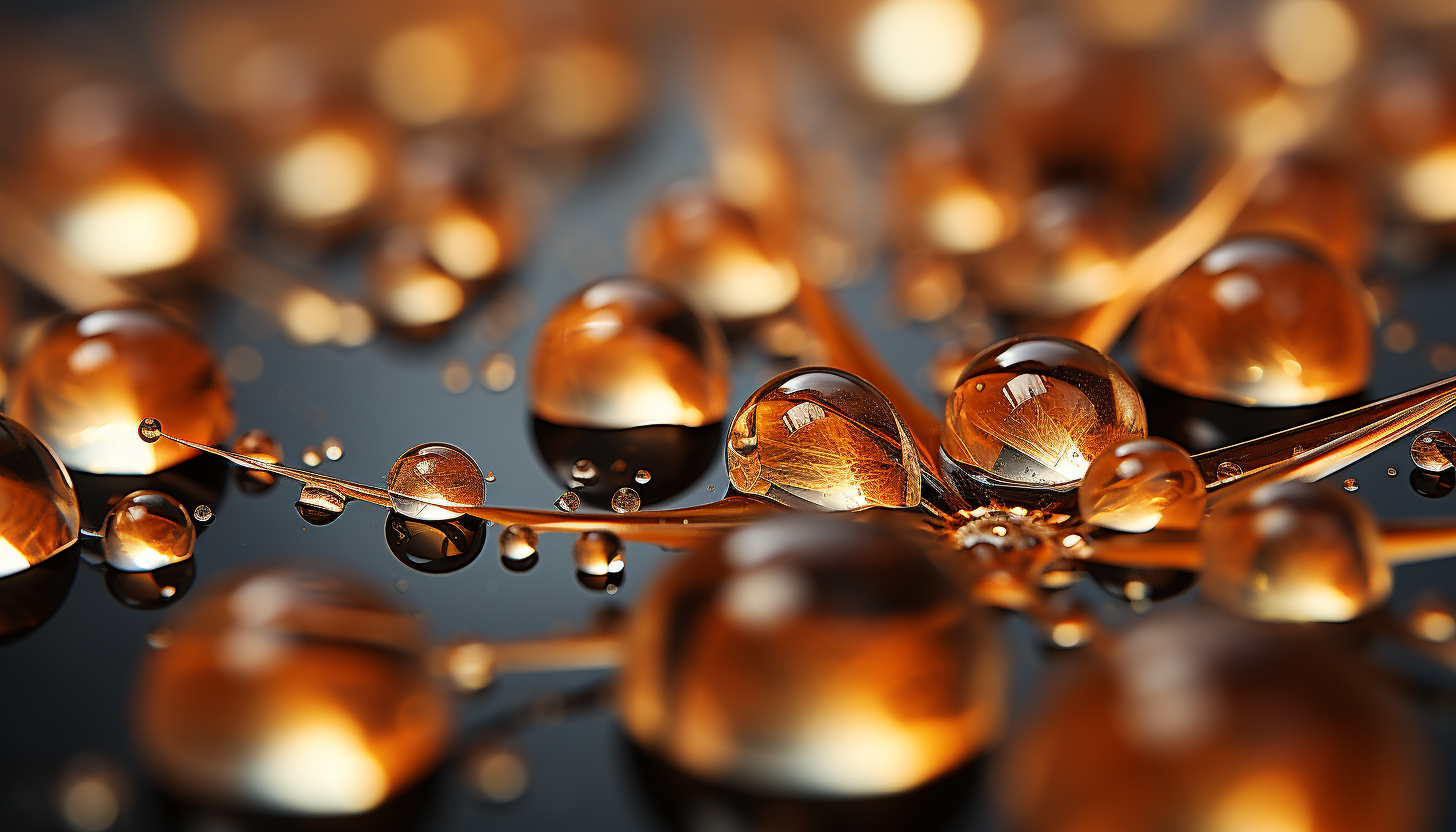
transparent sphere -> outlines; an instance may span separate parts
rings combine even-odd
[[[1415,832],[1424,827],[1428,770],[1418,726],[1404,705],[1365,668],[1307,632],[1231,620],[1221,616],[1157,615],[1125,635],[1106,658],[1091,653],[1032,711],[1009,743],[1002,796],[1014,828],[1028,832],[1165,832],[1169,830],[1329,832]]]
[[[106,563],[114,569],[129,572],[145,572],[192,558],[196,537],[196,530],[191,516],[181,503],[169,495],[158,491],[142,490],[133,492],[121,498],[105,517],[101,535]]]
[[[630,618],[623,655],[628,659],[619,683],[619,713],[631,738],[693,774],[715,782],[776,793],[836,797],[866,796],[909,790],[968,761],[999,731],[1006,678],[995,631],[961,589],[923,554],[905,531],[823,515],[797,514],[743,528],[671,564]]]
[[[469,454],[454,446],[441,443],[427,443],[415,447],[401,455],[389,472],[386,481],[394,510],[414,520],[434,521],[454,519],[463,515],[462,509],[486,505],[486,488],[483,474]]]
[[[1082,479],[1095,457],[1113,445],[1147,436],[1144,404],[1125,371],[1091,347],[1068,339],[1031,334],[1002,341],[981,352],[967,365],[947,403],[941,451],[950,461],[988,474],[1000,481],[1029,486],[1064,486]]]
[[[414,618],[399,612],[361,586],[330,574],[287,568],[241,572],[212,585],[171,623],[173,643],[145,659],[134,703],[136,734],[145,760],[157,778],[192,799],[295,814],[340,815],[367,811],[417,780],[435,765],[447,747],[451,720],[449,699],[424,664],[425,635]]]
[[[1245,237],[1223,242],[1156,293],[1142,313],[1136,337],[1139,373],[1158,384],[1191,396],[1246,405],[1287,406],[1311,404],[1352,394],[1364,388],[1370,371],[1371,349],[1370,323],[1352,282],[1319,256],[1293,243],[1271,238]]]
[[[556,425],[618,429],[652,425],[703,426],[721,421],[726,410],[729,384],[727,347],[720,328],[667,289],[634,278],[611,278],[596,282],[561,303],[541,326],[531,357],[530,405],[535,415]]]
[[[800,276],[786,252],[777,250],[749,215],[698,184],[681,183],[669,189],[655,206],[632,229],[631,242],[635,264],[646,277],[669,285],[702,309],[722,321],[741,321],[763,317],[784,308],[797,297]]]
[[[603,531],[595,531],[582,534],[573,544],[572,555],[577,571],[586,575],[602,576],[621,572],[625,567],[625,550],[622,542],[617,535]]]
[[[1412,440],[1410,456],[1416,466],[1423,471],[1437,473],[1453,469],[1453,458],[1456,458],[1456,438],[1446,431],[1438,429],[1430,429],[1420,433]]]
[[[1096,457],[1084,476],[1078,492],[1079,507],[1084,520],[1102,527],[1124,532],[1141,533],[1157,528],[1188,531],[1196,529],[1202,521],[1207,500],[1205,483],[1199,467],[1185,450],[1172,442],[1157,438],[1146,438],[1121,443],[1106,450]]]
[[[1226,609],[1250,618],[1279,621],[1346,621],[1377,607],[1391,591],[1391,569],[1381,555],[1376,524],[1361,502],[1332,486],[1293,482],[1265,486],[1247,497],[1218,504],[1199,534],[1205,559],[1200,585],[1208,598]]]
[[[538,536],[534,529],[528,526],[520,524],[512,524],[501,531],[498,540],[501,556],[504,560],[517,561],[523,561],[537,556]]]
[[[48,559],[79,540],[80,508],[70,475],[45,443],[17,420],[0,414],[0,470],[6,473],[0,480],[0,494],[6,507],[0,516],[0,577],[23,571]]]
[[[138,435],[137,426],[143,417],[157,417],[173,436],[213,446],[234,429],[229,382],[211,352],[193,333],[164,315],[141,309],[117,309],[64,317],[52,325],[27,354],[12,376],[6,411],[35,431],[70,469],[100,474],[151,474],[191,458],[198,452],[174,442],[145,443]]]
[[[770,380],[747,400],[731,423],[726,452],[730,482],[741,492],[761,495],[790,506],[809,504],[832,510],[852,510],[875,506],[898,507],[919,505],[921,493],[921,463],[912,437],[891,403],[878,390],[851,373],[825,367],[793,369]]]

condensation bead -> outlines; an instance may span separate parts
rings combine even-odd
[[[894,407],[880,392],[856,376],[837,369],[812,367],[792,370],[773,378],[749,398],[732,421],[727,444],[728,471],[733,486],[742,492],[763,495],[787,505],[813,505],[834,510],[851,510],[874,506],[914,506],[920,503],[921,475],[919,457],[910,434]]]
[[[461,516],[465,508],[483,506],[486,502],[486,486],[482,472],[469,454],[454,446],[442,443],[427,443],[415,447],[400,456],[385,479],[394,510],[412,519],[428,521],[448,520]]]
[[[634,740],[701,778],[760,791],[841,798],[902,792],[955,768],[982,751],[1001,723],[1006,678],[995,630],[954,583],[915,547],[910,534],[840,517],[802,514],[752,525],[670,564],[628,622],[618,706],[625,730]]]
[[[1186,531],[1196,529],[1202,520],[1207,499],[1205,482],[1198,466],[1183,448],[1167,440],[1147,438],[1122,443],[1106,450],[1093,461],[1080,485],[1078,499],[1083,519],[1102,527],[1124,532],[1141,533],[1157,528]]]
[[[103,523],[102,542],[107,564],[115,569],[130,572],[151,571],[192,557],[196,538],[196,530],[191,516],[179,501],[167,494],[158,491],[142,490],[125,495],[107,514]]]
[[[1287,406],[1311,404],[1353,394],[1365,387],[1371,363],[1370,323],[1354,283],[1319,256],[1293,243],[1265,237],[1242,237],[1220,244],[1155,294],[1141,316],[1135,339],[1139,372],[1150,381],[1187,395],[1248,405]]]
[[[23,571],[48,559],[78,540],[80,528],[80,508],[69,473],[43,441],[15,419],[0,414],[0,470],[6,473],[0,480],[0,494],[5,508],[0,517],[0,577]]]
[[[1292,482],[1264,486],[1250,495],[1218,504],[1199,533],[1204,560],[1200,584],[1206,597],[1228,610],[1250,618],[1279,621],[1346,621],[1375,608],[1387,598],[1391,589],[1391,570],[1381,554],[1376,524],[1359,500],[1327,485]]]

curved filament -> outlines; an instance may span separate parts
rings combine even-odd
[[[622,660],[622,639],[617,633],[586,634],[498,641],[472,640],[455,645],[451,649],[483,647],[488,650],[491,674],[618,668]]]
[[[9,194],[0,192],[0,262],[4,262],[41,292],[68,310],[79,312],[123,304],[134,298],[118,284],[82,266],[66,255],[60,244],[26,207]]]
[[[1201,571],[1203,558],[1196,532],[1153,532],[1142,534],[1113,534],[1090,541],[1092,547],[1085,559],[1093,562],[1132,568],[1166,568],[1193,571]],[[1427,520],[1403,520],[1383,524],[1379,534],[1381,556],[1393,566],[1439,559],[1456,554],[1456,520],[1442,518]]]

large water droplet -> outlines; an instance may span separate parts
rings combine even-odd
[[[486,485],[480,469],[469,455],[457,447],[441,443],[427,443],[415,447],[400,456],[387,476],[386,482],[395,510],[410,518],[429,521],[453,519],[463,514],[462,509],[486,505]]]
[[[111,568],[127,572],[147,572],[191,558],[196,540],[196,530],[191,517],[184,506],[170,495],[156,491],[142,490],[125,495],[108,513],[105,519],[102,534],[106,562]]]
[[[18,421],[0,414],[0,468],[6,475],[0,482],[0,494],[6,505],[0,519],[0,577],[23,571],[46,560],[78,540],[81,520],[79,503],[69,474],[44,442]]]
[[[1188,531],[1196,528],[1202,520],[1206,503],[1206,488],[1200,469],[1184,449],[1166,440],[1150,438],[1125,442],[1108,449],[1096,457],[1084,476],[1078,494],[1079,506],[1084,520],[1109,529],[1137,533],[1157,528]]]

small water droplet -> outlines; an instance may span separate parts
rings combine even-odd
[[[528,526],[521,524],[515,524],[508,527],[501,532],[499,538],[500,555],[503,559],[513,561],[521,561],[535,557],[537,553],[538,537],[536,532]]]
[[[706,490],[711,493],[716,491],[716,486],[714,485],[708,485]]]
[[[138,428],[138,435],[144,442],[151,443],[157,442],[162,437],[162,426],[158,419],[148,417],[141,421]]]
[[[147,634],[146,638],[146,642],[149,648],[156,651],[164,650],[171,645],[173,638],[173,633],[170,628],[163,626],[158,626],[150,629]]]
[[[589,483],[597,478],[598,473],[595,464],[587,459],[578,459],[573,465],[571,473],[573,479],[583,483]]]
[[[344,454],[344,448],[340,440],[336,437],[326,437],[322,444],[322,450],[325,457],[330,460],[336,461],[342,458]]]
[[[484,477],[486,482],[495,482],[495,476],[492,471],[487,471]]]
[[[407,591],[409,588],[409,582],[405,579],[400,579],[395,582],[394,586],[397,591],[402,593]]]
[[[651,472],[646,469],[639,469],[636,473],[634,479],[639,484],[646,484],[650,482],[652,477]]]
[[[1352,478],[1346,478],[1341,486],[1348,492],[1354,492],[1358,490],[1359,485],[1356,479]]]
[[[1227,481],[1235,478],[1241,476],[1244,472],[1240,465],[1232,461],[1225,461],[1218,464],[1215,470],[1215,474],[1220,481]]]
[[[1386,472],[1388,477],[1394,477],[1398,476],[1398,472],[1396,468],[1390,466]]]
[[[472,373],[470,367],[464,361],[456,359],[447,362],[441,369],[440,378],[441,383],[445,390],[452,394],[460,394],[466,392],[472,384]]]
[[[567,512],[574,512],[580,507],[581,501],[580,496],[572,492],[565,492],[555,501],[555,505],[559,510]]]
[[[200,504],[193,510],[193,518],[196,523],[203,524],[208,524],[212,522],[215,516],[213,511],[210,506],[204,504]]]
[[[614,461],[610,467],[612,472],[619,474],[624,473],[628,467],[625,460],[619,458]]]
[[[620,514],[631,513],[640,509],[642,501],[640,495],[633,489],[626,486],[617,490],[611,498],[611,507],[613,511]]]
[[[466,780],[471,789],[484,799],[493,803],[507,803],[519,798],[529,783],[529,772],[522,757],[515,751],[492,742],[473,751],[467,756],[465,764]]]
[[[347,503],[347,498],[330,488],[313,485],[307,485],[302,488],[299,498],[294,505],[301,518],[312,525],[320,526],[333,522],[343,513]]]
[[[317,447],[313,446],[308,446],[301,453],[301,461],[306,465],[310,467],[317,467],[323,460],[321,453]]]
[[[160,594],[162,598],[172,598],[176,593],[176,587],[169,585],[162,587]]]

